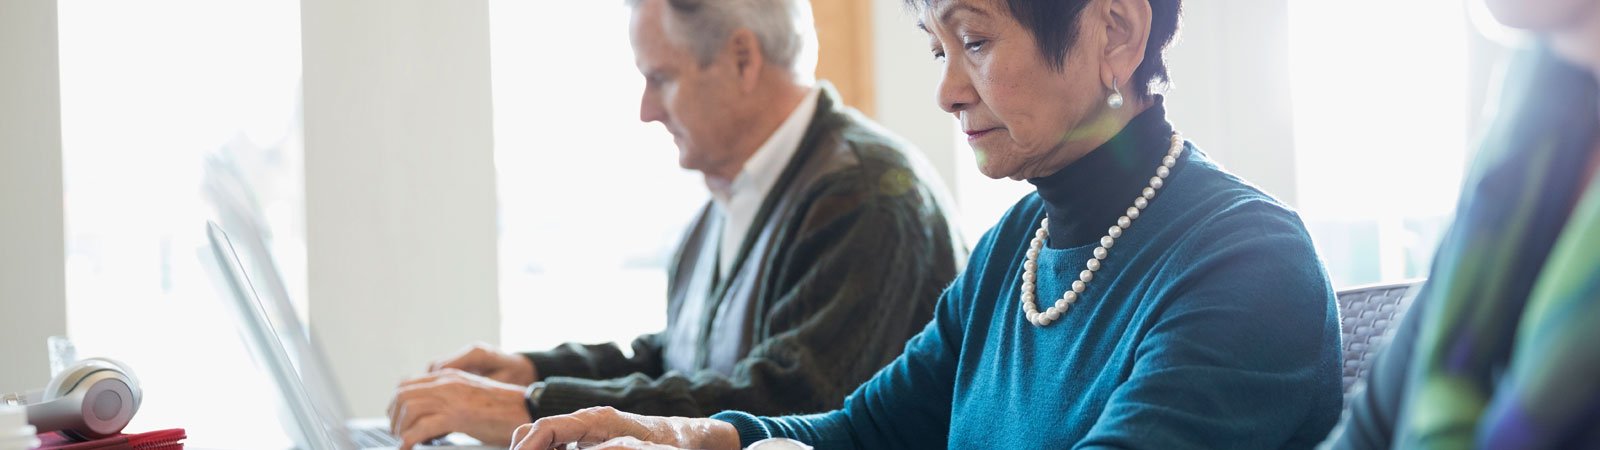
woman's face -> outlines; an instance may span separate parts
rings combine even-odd
[[[1590,65],[1600,70],[1600,0],[1485,0],[1486,4],[1497,20],[1508,26],[1523,29],[1548,37],[1552,42],[1557,52],[1576,63]]]
[[[1091,4],[1080,16],[1075,46],[1067,52],[1063,69],[1055,70],[1041,52],[1032,34],[1012,16],[1003,0],[938,0],[921,10],[920,27],[929,33],[932,54],[943,63],[943,76],[937,94],[939,105],[957,118],[974,151],[980,171],[991,178],[1026,179],[1050,174],[1078,159],[1116,132],[1104,117],[1108,80],[1102,80],[1101,52],[1081,50],[1105,47],[1105,30]]]
[[[1535,31],[1552,31],[1588,16],[1593,16],[1593,11],[1600,3],[1593,0],[1485,0],[1486,4],[1500,22],[1509,26]]]

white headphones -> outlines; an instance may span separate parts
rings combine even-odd
[[[115,435],[126,427],[138,409],[142,398],[142,393],[134,373],[125,364],[106,358],[86,358],[67,367],[51,380],[44,390],[0,396],[0,401],[25,405],[28,422],[40,433],[56,431],[76,440],[89,440]]]

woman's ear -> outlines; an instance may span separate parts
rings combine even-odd
[[[1143,92],[1142,87],[1129,85],[1133,74],[1142,62],[1148,45],[1153,13],[1148,0],[1106,0],[1106,6],[1103,11],[1106,37],[1101,70],[1102,83],[1109,89],[1116,83],[1118,89],[1127,88],[1134,92]]]

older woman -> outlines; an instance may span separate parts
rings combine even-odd
[[[1178,26],[1179,0],[911,0],[944,71],[937,102],[961,122],[984,175],[1030,181],[1038,190],[1017,202],[979,242],[964,271],[942,296],[932,322],[908,343],[903,354],[850,395],[842,409],[809,416],[765,417],[728,411],[707,419],[644,417],[601,408],[541,420],[518,430],[519,448],[541,450],[564,443],[610,441],[616,448],[668,446],[731,449],[770,438],[790,438],[823,448],[1235,448],[1309,447],[1321,441],[1338,419],[1341,406],[1337,312],[1329,284],[1300,219],[1284,205],[1220,168],[1169,126],[1157,88],[1167,79],[1162,55]]]
[[[1537,32],[1540,42],[1514,62],[1499,104],[1498,119],[1486,138],[1453,224],[1436,257],[1430,280],[1368,377],[1366,390],[1353,400],[1351,419],[1335,440],[1338,448],[1490,448],[1495,449],[1600,448],[1600,330],[1600,183],[1595,182],[1600,156],[1600,0],[1488,0],[1489,9],[1504,24]]]

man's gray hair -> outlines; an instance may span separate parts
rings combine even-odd
[[[690,48],[702,65],[709,64],[735,30],[742,28],[751,30],[757,39],[763,56],[769,64],[790,69],[799,78],[809,80],[814,74],[817,58],[817,39],[810,0],[664,0],[669,4],[668,32]],[[625,0],[628,6],[636,8],[645,0]]]

